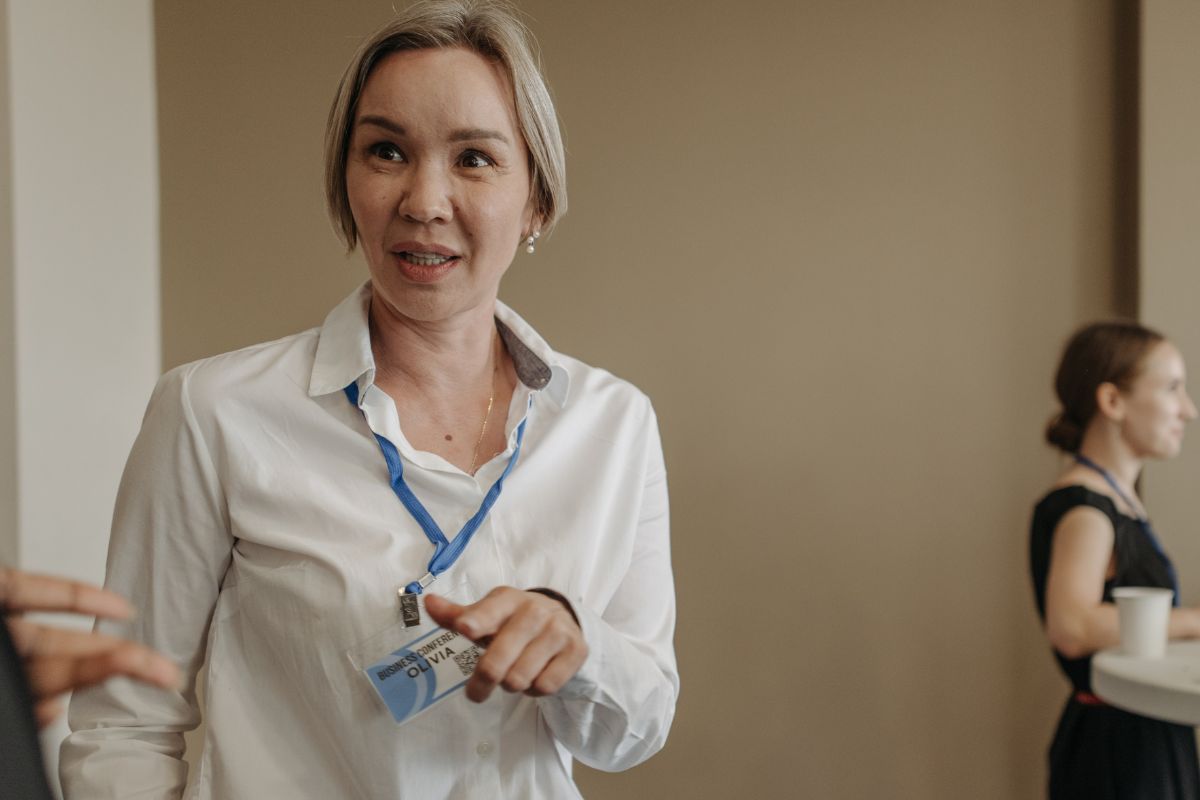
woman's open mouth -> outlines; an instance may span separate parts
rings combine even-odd
[[[393,253],[402,274],[407,279],[416,283],[435,283],[453,270],[461,260],[459,256],[416,250],[400,250]]]
[[[458,256],[447,256],[434,253],[430,253],[407,251],[402,251],[397,254],[401,259],[418,266],[437,266],[448,263],[453,260],[457,260]]]

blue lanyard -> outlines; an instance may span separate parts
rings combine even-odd
[[[1154,533],[1148,519],[1139,514],[1135,519],[1162,560],[1166,567],[1174,593],[1173,604],[1178,607],[1180,600],[1177,574],[1172,563]],[[1076,462],[1100,474],[1108,484],[1136,515],[1138,508],[1125,493],[1111,474],[1106,469],[1081,453],[1074,456]]]
[[[427,510],[404,481],[402,460],[394,444],[380,434],[374,434],[382,452],[389,472],[391,487],[402,503],[417,522],[435,548],[423,577],[405,586],[405,593],[420,594],[442,573],[449,569],[461,555],[501,494],[504,481],[518,461],[527,420],[527,416],[518,427],[514,451],[502,473],[486,494],[477,512],[464,525],[452,541],[447,538]],[[358,389],[356,383],[352,383],[343,390],[353,406],[358,409]]]

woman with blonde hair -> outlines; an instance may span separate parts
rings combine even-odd
[[[1110,706],[1091,692],[1091,657],[1098,651],[1118,644],[1118,623],[1112,590],[1123,585],[1172,588],[1178,606],[1178,587],[1174,567],[1153,531],[1136,487],[1146,460],[1173,458],[1180,450],[1185,425],[1198,414],[1186,389],[1183,358],[1177,348],[1158,333],[1135,323],[1118,321],[1091,324],[1074,333],[1063,353],[1054,384],[1061,409],[1048,426],[1045,438],[1072,460],[1034,510],[1030,541],[1031,570],[1037,606],[1056,659],[1073,687],[1049,752],[1049,797],[1053,800],[1193,800],[1200,797],[1195,733],[1188,727],[1144,717]],[[1170,638],[1200,637],[1200,609],[1176,608],[1170,613]]]
[[[163,697],[123,684],[76,697],[60,764],[67,797],[179,798],[184,790],[183,734],[200,721],[193,677],[207,658],[204,747],[189,798],[576,798],[572,759],[606,770],[625,769],[651,756],[665,743],[679,687],[672,645],[674,611],[665,469],[654,411],[646,396],[624,381],[553,350],[522,317],[497,300],[500,282],[519,248],[530,253],[566,209],[563,150],[553,107],[525,30],[510,8],[495,3],[440,0],[408,8],[361,46],[347,70],[330,113],[326,141],[326,191],[332,220],[349,247],[362,249],[371,280],[333,310],[319,329],[176,368],[159,381],[121,484],[114,521],[107,585],[130,596],[145,612],[119,631],[176,657],[192,680],[184,691]]]

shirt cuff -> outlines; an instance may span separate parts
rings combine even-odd
[[[544,587],[526,589],[527,591],[544,595],[560,602],[567,610],[577,625],[581,624],[579,618],[571,602],[562,594],[552,589]]]
[[[601,692],[602,679],[605,673],[604,664],[612,658],[612,644],[608,637],[617,634],[597,615],[591,612],[581,604],[576,604],[573,609],[588,651],[584,662],[579,669],[554,696],[564,699],[595,699]]]

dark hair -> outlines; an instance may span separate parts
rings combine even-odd
[[[1112,383],[1123,391],[1128,390],[1140,372],[1146,355],[1151,348],[1166,339],[1161,333],[1131,321],[1115,320],[1089,324],[1078,330],[1065,345],[1053,386],[1062,409],[1047,424],[1045,438],[1050,444],[1068,453],[1076,453],[1080,448],[1085,430],[1097,411],[1096,398],[1098,388],[1105,383]]]

